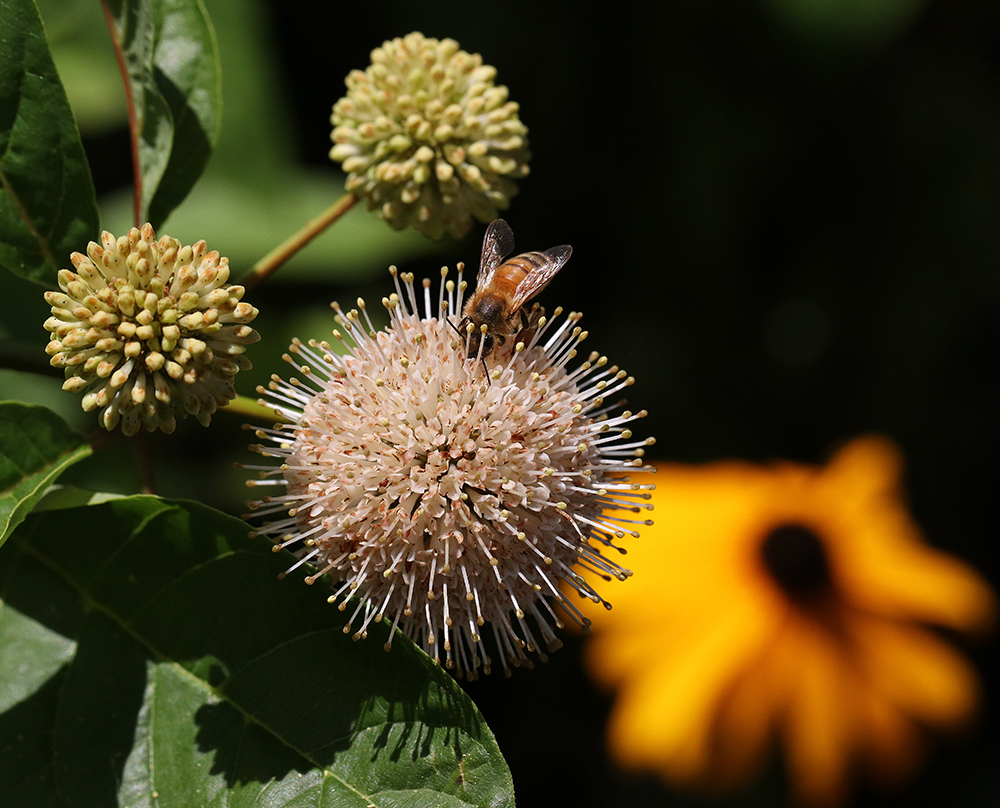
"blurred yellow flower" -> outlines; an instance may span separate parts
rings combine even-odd
[[[613,611],[595,621],[586,659],[594,677],[618,690],[607,733],[614,757],[627,768],[656,770],[670,783],[716,793],[744,785],[758,770],[775,739],[782,744],[795,800],[808,805],[837,805],[846,798],[851,777],[858,768],[881,784],[894,784],[909,774],[921,759],[928,729],[953,730],[970,721],[977,706],[978,682],[971,664],[928,625],[978,633],[989,628],[996,612],[996,597],[982,578],[966,564],[927,545],[902,500],[899,483],[903,463],[898,449],[886,439],[871,437],[851,441],[823,468],[787,463],[763,467],[736,461],[696,467],[660,465],[654,494],[656,526],[628,549],[634,579],[617,594]]]

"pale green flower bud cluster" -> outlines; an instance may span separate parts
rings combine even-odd
[[[237,372],[252,365],[243,352],[260,337],[249,325],[259,311],[241,300],[245,288],[227,285],[229,274],[228,259],[209,249],[203,240],[189,247],[166,235],[157,240],[149,223],[118,239],[105,230],[101,244],[90,242],[86,255],[73,252],[71,259],[76,272],[64,268],[57,274],[61,292],[49,291],[44,295],[53,312],[44,327],[52,333],[47,348],[51,365],[65,369],[64,390],[82,393],[84,411],[100,410],[100,423],[109,431],[120,423],[125,434],[134,435],[142,424],[149,431],[173,432],[176,418],[193,415],[206,426],[214,411],[236,397],[233,380]]]
[[[418,32],[386,42],[372,52],[372,64],[363,72],[355,69],[345,80],[349,92],[334,105],[331,159],[341,163],[348,174],[346,189],[365,199],[370,210],[376,210],[395,229],[412,227],[438,239],[445,231],[459,238],[469,230],[474,219],[491,222],[517,192],[515,180],[528,174],[527,128],[518,117],[519,105],[509,100],[507,87],[494,85],[496,69],[483,63],[482,56],[462,51],[454,40],[427,38]]]

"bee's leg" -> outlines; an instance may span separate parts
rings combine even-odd
[[[526,319],[526,328],[533,328],[537,326],[538,322],[545,313],[544,307],[540,303],[534,302],[529,312],[525,315]]]
[[[536,330],[540,319],[544,316],[545,310],[539,303],[535,302],[527,312],[522,308],[519,312],[521,320],[521,327],[515,338],[515,342],[523,342],[525,346],[529,345],[534,336]]]

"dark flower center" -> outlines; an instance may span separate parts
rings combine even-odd
[[[808,601],[829,591],[832,585],[828,557],[821,538],[810,528],[798,523],[783,523],[771,530],[764,538],[760,548],[761,556],[766,570],[786,595],[798,602]]]

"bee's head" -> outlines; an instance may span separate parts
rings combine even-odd
[[[479,354],[481,340],[483,344],[482,357],[488,356],[494,347],[494,336],[488,332],[484,334],[481,329],[481,322],[476,321],[480,319],[465,315],[457,327],[453,326],[461,339],[468,340],[467,358],[475,359]]]
[[[497,344],[501,344],[504,338],[500,336],[494,337],[494,335],[488,332],[485,334],[477,330],[473,330],[469,341],[467,357],[473,359],[479,356],[480,342],[482,342],[482,357],[486,357],[490,355]]]

